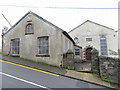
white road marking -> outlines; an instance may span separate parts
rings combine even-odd
[[[1,72],[0,73],[1,74],[2,74],[9,77],[22,81],[33,85],[36,86],[43,88],[50,89],[46,87],[32,82],[19,78],[5,73]]]

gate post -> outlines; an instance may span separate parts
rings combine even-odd
[[[64,54],[63,63],[63,67],[69,69],[74,69],[74,65],[75,67],[74,62],[74,52],[73,54],[72,50],[69,49],[67,52],[67,53]]]
[[[91,60],[92,58],[91,63],[91,71],[97,73],[99,73],[99,65],[98,52],[94,47],[91,52]]]

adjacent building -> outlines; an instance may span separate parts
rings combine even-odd
[[[119,59],[120,57],[120,28],[118,31],[118,49]]]
[[[67,32],[58,27],[46,20],[34,13],[30,11],[24,15],[17,23],[10,28],[8,32],[4,34],[3,39],[4,40],[3,45],[3,53],[7,55],[15,56],[19,56],[21,58],[32,60],[38,62],[42,62],[53,65],[60,66],[62,63],[63,57],[63,53],[66,53],[70,48],[73,52],[74,50],[74,44],[75,44],[73,40],[68,34]]]
[[[98,50],[99,51],[99,55],[108,56],[114,56],[118,55],[118,37],[117,32],[113,30],[113,29],[97,23],[93,22],[89,20],[86,21],[69,32],[70,35],[74,40],[77,45],[82,46],[83,52],[83,58],[86,60],[91,60],[91,50],[94,48]]]

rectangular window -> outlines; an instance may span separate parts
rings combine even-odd
[[[20,47],[19,43],[20,45],[20,40],[18,39],[14,39],[10,41],[12,42],[11,48],[12,50],[12,55],[19,55],[19,45]]]
[[[80,49],[75,49],[75,55],[80,55]]]
[[[86,41],[92,41],[92,38],[86,38]]]
[[[27,32],[33,32],[32,25],[33,24],[29,24],[28,26],[27,24]]]
[[[49,40],[48,36],[44,36],[46,37],[39,37],[38,40],[38,51],[39,49],[38,53],[39,51],[39,55],[48,55],[49,53]]]
[[[66,38],[65,41],[65,54],[68,50],[68,42]]]
[[[107,45],[106,36],[104,35],[100,35],[100,45],[101,51],[101,55],[108,55]]]

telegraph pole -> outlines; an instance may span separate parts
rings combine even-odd
[[[11,27],[12,27],[12,26],[3,13],[2,15],[4,18],[8,23]]]
[[[3,30],[5,29],[2,29],[2,36],[1,34],[2,40],[2,51],[1,49],[2,52],[1,52],[3,56],[3,38],[4,33]],[[12,25],[11,24],[5,16],[6,15],[2,14],[3,17],[12,28]]]

